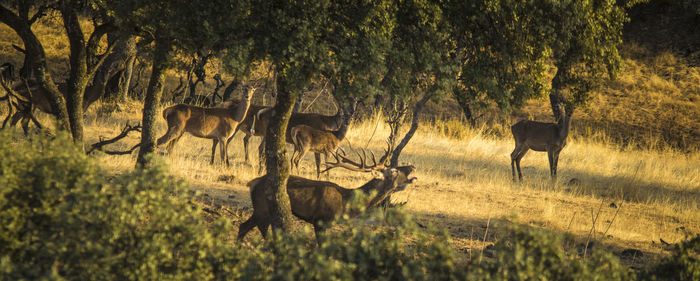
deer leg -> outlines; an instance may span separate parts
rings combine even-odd
[[[321,178],[320,177],[320,161],[321,161],[320,157],[320,153],[318,152],[314,152],[315,164],[316,165],[317,179]],[[327,156],[326,157],[327,159]]]
[[[263,168],[263,162],[265,158],[264,153],[265,144],[264,137],[263,138],[258,148],[259,156],[258,166],[259,166],[258,174],[262,174]]]
[[[213,165],[214,163],[216,147],[219,142],[218,139],[215,138],[213,139],[212,150],[210,162],[210,165]]]
[[[517,159],[521,149],[521,147],[516,144],[516,146],[511,154],[511,164],[512,178],[514,182],[516,181],[515,166],[516,159]]]
[[[23,131],[25,136],[28,136],[29,134],[29,124],[30,120],[28,117],[24,116],[21,119],[21,123]]]
[[[553,179],[554,177],[554,169],[553,171],[554,165],[554,151],[551,149],[547,149],[548,159],[549,161],[550,175]]]
[[[530,149],[525,148],[521,150],[521,151],[517,156],[515,160],[515,162],[518,174],[519,180],[522,181],[522,175],[520,166],[520,162],[521,160],[528,151]]]
[[[258,226],[255,221],[255,216],[251,216],[249,219],[240,225],[239,230],[237,237],[237,241],[241,241],[245,236],[253,227]]]
[[[259,230],[262,237],[266,239],[267,238],[267,234],[270,224],[271,223],[265,222],[263,223],[259,223],[257,226],[258,230]]]
[[[252,135],[247,133],[243,139],[244,151],[245,162],[248,163],[249,161],[249,148],[248,150],[249,141]]]
[[[557,177],[557,173],[558,163],[559,154],[561,150],[557,150],[553,152],[552,161],[552,181],[555,182],[556,182]]]

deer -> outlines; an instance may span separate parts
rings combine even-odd
[[[515,172],[517,166],[518,180],[522,181],[522,175],[520,167],[520,161],[523,157],[530,149],[542,152],[546,151],[548,155],[550,170],[551,181],[556,183],[558,159],[561,151],[566,145],[571,125],[571,119],[574,112],[574,106],[568,102],[565,102],[565,115],[559,119],[556,123],[549,123],[526,120],[522,120],[510,127],[515,141],[515,148],[511,154],[511,166],[513,181],[516,181]]]
[[[333,131],[325,130],[319,130],[307,125],[302,124],[293,127],[289,130],[291,139],[294,149],[290,160],[292,169],[296,167],[297,171],[300,161],[308,151],[314,152],[316,159],[320,159],[320,154],[324,154],[324,159],[327,161],[329,153],[334,154],[339,147],[340,142],[345,138],[349,125],[354,113],[354,109],[350,112],[344,113],[344,119],[341,125],[338,129]],[[320,176],[320,161],[316,161],[317,180]]]
[[[410,184],[416,181],[417,177],[409,177],[412,172],[417,169],[413,166],[388,167],[384,164],[389,151],[389,149],[378,165],[372,153],[374,164],[370,166],[365,165],[365,159],[361,159],[361,164],[353,161],[338,153],[333,154],[337,161],[333,163],[326,163],[329,169],[341,167],[355,171],[364,172],[379,171],[384,177],[380,179],[375,178],[357,188],[351,189],[342,187],[332,182],[313,180],[291,175],[287,182],[287,190],[290,200],[291,211],[297,217],[313,225],[317,241],[321,232],[327,228],[329,222],[343,214],[347,204],[353,197],[356,191],[372,196],[366,203],[366,210],[375,207],[392,193],[403,190]],[[250,188],[253,213],[250,218],[240,225],[237,238],[240,242],[253,227],[257,227],[261,234],[265,238],[272,219],[269,210],[269,206],[265,194],[265,189],[268,188],[269,174],[252,180],[247,184]]]
[[[248,113],[250,106],[250,102],[256,89],[250,85],[244,88],[243,101],[235,104],[230,104],[225,107],[216,107],[212,108],[183,104],[179,104],[166,108],[163,112],[163,117],[167,122],[168,128],[165,134],[157,140],[157,147],[166,143],[166,151],[170,154],[174,146],[186,131],[196,137],[214,139],[223,144],[230,138],[234,136],[240,124]],[[221,160],[223,165],[230,166],[227,153],[227,147],[221,144],[220,148]],[[212,165],[213,163],[213,152],[212,154]]]
[[[311,113],[293,113],[290,117],[285,135],[286,143],[293,144],[291,133],[291,128],[301,125],[306,125],[315,129],[330,131],[339,129],[343,121],[345,111],[354,115],[358,101],[359,100],[353,99],[347,108],[339,107],[337,113],[334,115],[329,116],[321,114]],[[272,108],[261,109],[256,115],[254,123],[255,125],[254,131],[263,137],[259,147],[259,159],[263,160],[263,153],[265,145],[264,138],[272,113]],[[321,161],[319,152],[314,154],[317,168],[319,166]],[[261,172],[263,167],[261,163],[259,172]]]
[[[256,117],[255,117],[258,112],[264,109],[269,109],[269,106],[257,105],[251,105],[248,113],[237,129],[245,134],[243,138],[244,153],[244,157],[246,164],[249,160],[249,142],[251,137],[256,136],[260,137],[264,137],[264,130],[255,130]],[[301,94],[297,99],[294,107],[292,112],[296,113],[299,111],[302,97]],[[239,100],[229,100],[231,101],[226,101],[218,105],[217,107],[224,107],[230,104],[235,104],[241,101]],[[214,139],[212,147],[212,164],[213,162],[214,154],[217,143],[218,145],[218,140]],[[230,138],[226,143],[227,148],[233,138]]]

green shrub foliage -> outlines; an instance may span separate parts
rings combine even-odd
[[[640,279],[647,280],[676,280],[681,281],[700,280],[700,235],[696,235],[695,237],[686,241],[680,243],[675,246],[672,255],[662,260],[658,265],[648,272],[643,275]]]
[[[585,260],[564,254],[558,235],[538,230],[515,228],[495,245],[493,261],[479,258],[469,262],[458,262],[450,245],[448,235],[430,228],[426,230],[417,227],[409,216],[399,208],[366,212],[353,205],[348,213],[360,215],[352,218],[343,217],[316,241],[308,227],[293,233],[273,233],[273,239],[251,241],[242,245],[231,241],[234,231],[228,222],[221,220],[206,225],[197,205],[191,201],[194,194],[184,183],[168,176],[162,164],[113,177],[101,169],[96,163],[73,146],[68,137],[60,136],[53,140],[15,141],[8,134],[0,132],[0,270],[0,280],[346,280],[633,280],[636,276],[609,254],[597,253]],[[641,279],[698,280],[697,256],[700,237],[679,246],[675,254],[652,271],[640,274]]]

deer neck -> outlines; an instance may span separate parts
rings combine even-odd
[[[373,191],[379,191],[373,197],[368,200],[366,207],[367,209],[372,208],[376,206],[381,202],[389,196],[389,192],[381,192],[378,190],[390,190],[387,188],[383,188],[388,184],[392,184],[386,180],[380,179],[373,179],[368,182],[362,186],[357,189],[361,191],[366,195],[372,194]]]
[[[340,126],[336,131],[333,131],[333,133],[338,140],[338,141],[342,141],[346,135],[349,124],[349,118],[346,118]]]
[[[570,131],[571,121],[572,118],[571,113],[567,112],[567,114],[562,118],[558,121],[559,137],[560,135],[563,139],[567,138]]]
[[[249,109],[251,104],[251,100],[250,97],[248,98],[243,100],[236,106],[234,110],[235,110],[233,118],[235,121],[239,122],[243,121],[243,120],[247,114],[247,112]]]

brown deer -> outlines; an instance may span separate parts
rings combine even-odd
[[[517,166],[518,178],[522,182],[522,175],[520,167],[520,161],[525,154],[531,149],[535,151],[547,151],[550,167],[550,174],[553,182],[556,182],[557,173],[557,169],[559,154],[566,144],[566,140],[569,134],[571,123],[571,118],[574,112],[574,107],[569,103],[565,101],[565,115],[555,123],[548,123],[525,120],[522,120],[512,126],[511,129],[515,142],[515,148],[511,154],[511,164],[513,181],[516,181],[515,172]]]
[[[270,108],[269,106],[255,105],[251,105],[246,116],[239,126],[238,130],[244,133],[246,135],[243,138],[244,152],[245,162],[247,163],[249,160],[249,141],[252,136],[264,137],[264,131],[259,130],[255,130],[256,125],[254,125],[256,122],[256,114],[261,110],[265,109]],[[237,104],[241,100],[229,100],[231,101],[226,101],[218,105],[217,107],[224,107],[230,104]],[[293,111],[294,113],[298,112],[301,104],[302,94],[297,99]],[[214,138],[212,148],[212,163],[214,156],[215,148],[219,141]],[[227,148],[233,138],[230,138],[226,143]]]
[[[168,130],[157,142],[158,146],[165,144],[167,152],[170,153],[177,142],[186,131],[195,137],[214,139],[223,144],[229,139],[233,137],[240,123],[244,119],[247,114],[255,88],[251,86],[244,88],[244,101],[236,104],[231,104],[227,107],[209,108],[202,107],[184,104],[179,104],[166,108],[163,112],[163,116],[168,125]],[[221,144],[220,149],[222,164],[229,166],[227,151],[227,147]]]
[[[374,179],[355,189],[348,189],[331,182],[312,180],[296,176],[290,176],[287,183],[287,191],[289,196],[292,213],[297,217],[313,225],[318,240],[319,233],[326,228],[328,223],[345,212],[345,207],[356,191],[362,192],[368,195],[373,194],[366,204],[367,209],[377,206],[381,202],[391,193],[405,189],[407,185],[415,181],[416,177],[408,177],[415,170],[415,166],[406,166],[391,168],[375,162],[373,166],[366,166],[363,158],[361,165],[335,153],[336,159],[343,158],[336,163],[329,163],[329,168],[342,167],[361,172],[378,171],[383,173],[383,179]],[[238,240],[242,240],[253,227],[257,227],[265,238],[268,228],[271,224],[271,217],[267,200],[264,193],[268,183],[268,175],[254,179],[247,184],[251,190],[251,199],[253,207],[253,215],[239,227]]]
[[[349,124],[352,118],[352,111],[345,114],[344,119],[341,125],[338,129],[333,131],[325,130],[319,130],[307,125],[298,125],[293,127],[289,130],[292,143],[295,147],[291,157],[291,167],[298,169],[299,162],[308,151],[314,152],[316,159],[320,159],[320,154],[323,154],[326,161],[328,160],[328,154],[334,154],[338,148],[341,141],[345,138]],[[320,176],[320,161],[316,161],[317,180]]]
[[[347,112],[352,116],[355,112],[358,101],[359,100],[353,99],[347,108],[339,107],[337,113],[331,116],[313,113],[293,113],[290,118],[285,136],[285,139],[287,143],[293,144],[291,133],[291,128],[301,125],[305,125],[318,130],[325,130],[327,131],[338,130],[342,124],[345,112]],[[272,113],[271,108],[266,108],[258,112],[254,121],[256,134],[259,134],[264,137],[259,146],[259,158],[262,162],[263,156],[263,152],[265,144],[264,138]],[[321,161],[319,152],[314,154],[317,168],[319,166]],[[261,165],[259,165],[261,173],[263,167],[261,163]]]

